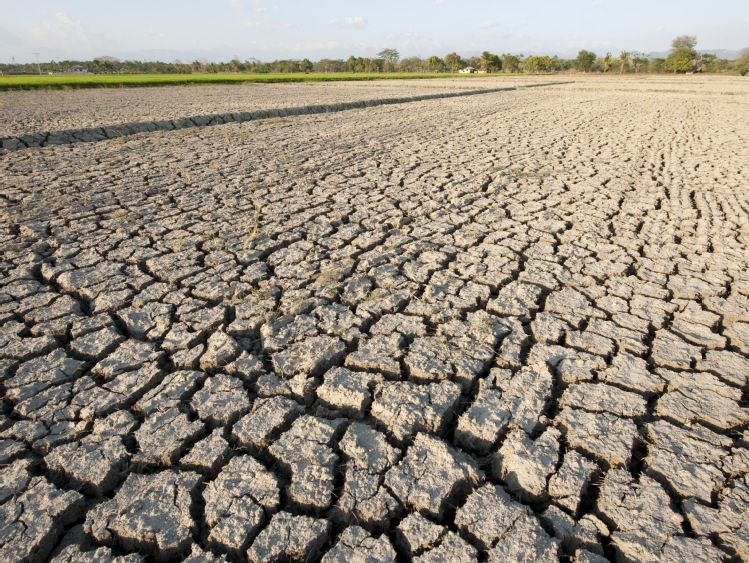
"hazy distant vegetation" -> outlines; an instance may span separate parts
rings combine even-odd
[[[351,56],[347,59],[324,59],[314,62],[307,59],[290,59],[265,62],[255,59],[241,60],[237,57],[228,62],[210,62],[206,60],[197,60],[189,63],[176,60],[172,62],[120,60],[106,56],[87,61],[70,60],[10,65],[0,64],[2,74],[65,74],[76,73],[99,74],[175,74],[179,75],[240,74],[268,75],[310,73],[384,74],[389,73],[455,73],[467,67],[473,67],[477,72],[500,73],[543,73],[572,71],[625,74],[632,73],[696,72],[749,74],[749,49],[744,49],[737,60],[721,59],[714,55],[701,53],[696,49],[697,37],[681,36],[673,39],[671,53],[665,58],[652,58],[636,51],[623,51],[618,54],[607,53],[603,58],[590,51],[582,49],[574,59],[545,56],[527,56],[507,53],[498,55],[485,50],[481,56],[463,57],[454,51],[442,57],[433,55],[426,58],[416,57],[401,58],[397,49],[384,49],[374,57],[361,57]]]

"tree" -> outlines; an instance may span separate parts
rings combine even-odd
[[[502,66],[504,72],[513,73],[517,73],[520,69],[520,58],[514,55],[508,54],[504,54],[501,56]]]
[[[548,56],[531,56],[523,61],[523,70],[526,72],[536,73],[537,72],[551,72],[554,67],[554,61]]]
[[[620,74],[624,73],[624,68],[629,64],[629,60],[630,54],[628,51],[622,51],[620,54]]]
[[[696,53],[695,48],[697,44],[697,36],[682,35],[672,40],[671,46],[673,51],[678,51],[684,49],[688,50],[694,54],[692,58],[696,58]]]
[[[733,68],[742,76],[746,76],[749,72],[749,48],[745,48],[740,51],[740,57],[733,62]]]
[[[680,49],[669,54],[665,61],[665,69],[674,73],[681,72],[688,72],[692,70],[693,66],[693,60],[692,53],[686,49]]]
[[[498,56],[487,51],[484,51],[481,56],[481,65],[484,70],[489,73],[498,71],[502,69],[502,61]]]
[[[605,73],[610,71],[612,64],[612,60],[611,53],[607,52],[602,62],[602,63],[603,72]]]
[[[444,59],[444,64],[447,69],[452,72],[456,72],[464,67],[464,62],[460,56],[457,53],[453,52],[446,55]]]
[[[311,61],[306,58],[301,61],[300,65],[300,68],[301,72],[308,73],[312,71],[313,69],[313,65]]]
[[[444,63],[442,59],[435,55],[434,55],[427,58],[427,63],[428,67],[431,72],[441,72],[444,67]]]
[[[376,57],[380,58],[393,65],[397,64],[400,58],[400,54],[399,54],[398,50],[390,48],[385,48],[378,53]]]
[[[580,50],[576,59],[575,60],[575,67],[579,70],[586,72],[590,72],[593,68],[595,63],[596,57],[595,53],[585,50]]]
[[[687,72],[693,69],[693,60],[699,57],[695,49],[698,39],[694,36],[683,35],[672,40],[672,51],[665,60],[665,69],[675,72]]]
[[[632,55],[632,61],[634,68],[634,72],[638,74],[641,70],[646,72],[650,61],[645,54],[634,52]]]

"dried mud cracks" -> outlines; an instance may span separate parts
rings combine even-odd
[[[8,152],[1,157],[0,200],[4,215],[0,293],[0,561],[283,560],[364,561],[686,561],[749,560],[749,153],[749,88],[729,81],[628,89],[612,83],[583,81],[569,85],[170,132],[155,132],[102,142]]]

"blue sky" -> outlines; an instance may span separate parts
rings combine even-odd
[[[266,61],[282,58],[345,58],[349,56],[374,56],[384,47],[399,49],[401,56],[443,56],[453,50],[466,57],[484,51],[573,56],[582,48],[602,55],[609,51],[616,55],[622,50],[646,52],[667,51],[673,38],[682,34],[696,35],[701,49],[740,49],[749,46],[749,0],[716,0],[712,2],[689,0],[495,0],[383,0],[360,2],[333,0],[132,0],[125,2],[98,0],[0,0],[0,62],[32,62],[36,51],[43,62],[55,57],[84,59],[107,55],[125,58],[171,61],[178,58],[188,62],[196,59],[227,60],[236,54],[242,60],[255,58]]]

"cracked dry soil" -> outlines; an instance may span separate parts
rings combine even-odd
[[[586,561],[748,561],[749,544],[749,85],[739,78],[661,78],[625,80],[579,79],[573,84],[169,132],[155,132],[99,142],[26,149],[0,154],[3,230],[0,239],[0,561]]]

